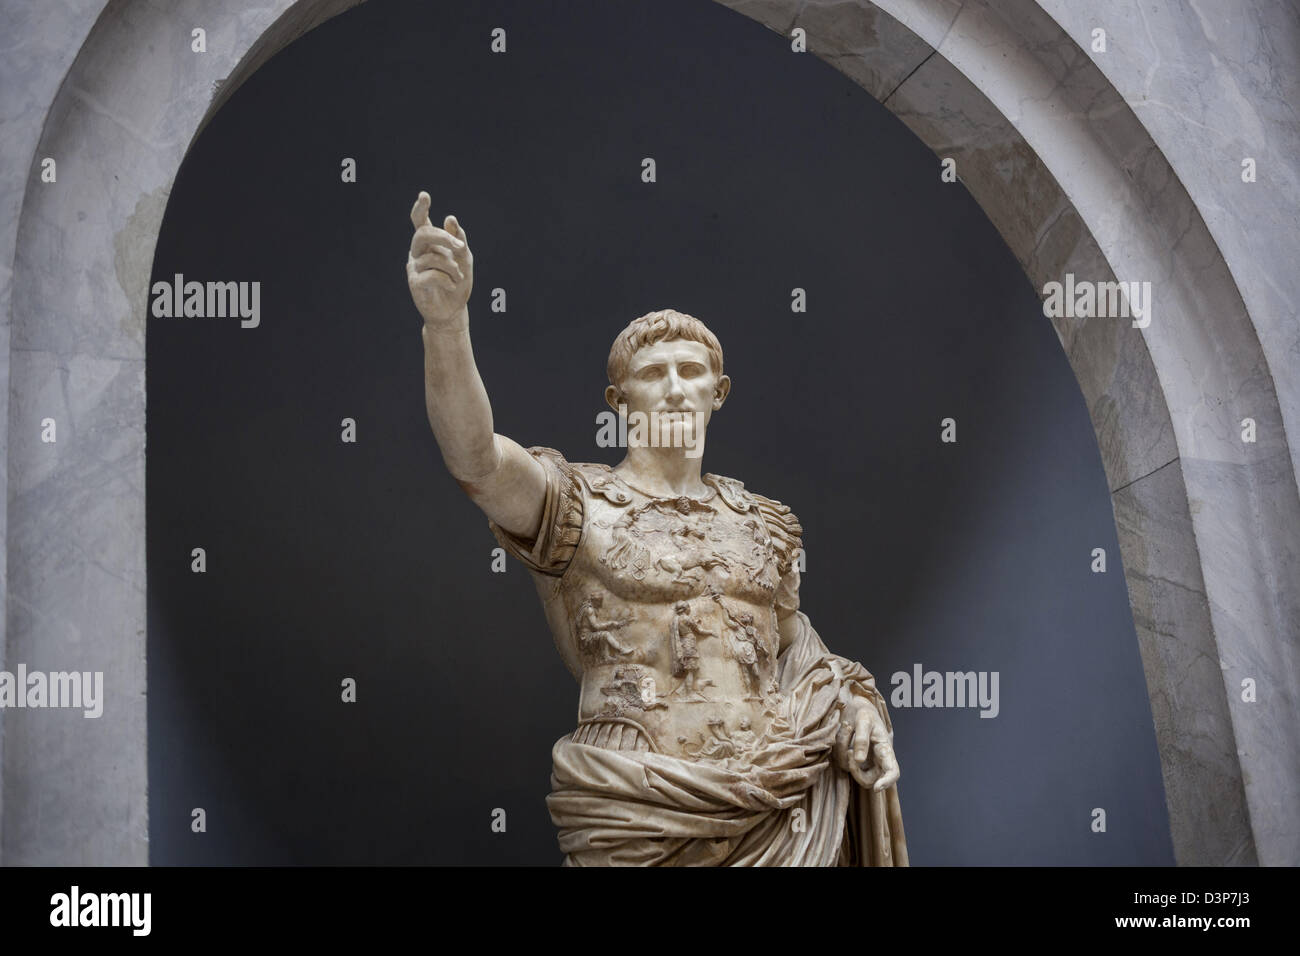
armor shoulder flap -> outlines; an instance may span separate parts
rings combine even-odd
[[[746,490],[742,482],[735,479],[709,475],[708,479],[717,487],[724,501],[735,510],[741,513],[756,512],[760,515],[772,539],[781,574],[785,575],[798,557],[798,553],[802,547],[802,527],[790,507],[777,500]]]
[[[613,471],[608,465],[592,463],[576,463],[571,466],[575,475],[582,481],[591,494],[599,496],[619,507],[629,504],[633,498],[631,489]]]
[[[567,568],[575,553],[582,534],[584,514],[584,502],[582,490],[575,476],[577,471],[557,450],[536,445],[526,450],[543,465],[547,481],[546,495],[541,523],[536,539],[530,540],[514,535],[489,520],[489,528],[508,554],[519,560],[532,571],[549,576],[560,576]]]

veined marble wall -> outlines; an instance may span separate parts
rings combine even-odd
[[[785,36],[801,28],[811,51],[875,95],[957,171],[1039,288],[1066,275],[1152,283],[1155,310],[1149,327],[1065,317],[1053,320],[1089,405],[1109,479],[1160,750],[1175,850],[1180,863],[1300,863],[1300,502],[1295,479],[1300,452],[1284,433],[1300,411],[1297,245],[1297,130],[1286,105],[1295,102],[1300,27],[1293,7],[1257,0],[1225,6],[1195,3],[1149,12],[1116,0],[720,0]],[[104,718],[6,711],[0,760],[0,863],[147,863],[144,650],[144,308],[151,261],[170,185],[193,137],[226,96],[274,51],[356,0],[149,1],[53,0],[35,7],[11,2],[0,9],[0,27],[11,40],[0,88],[5,129],[0,197],[7,215],[0,258],[0,313],[9,326],[0,363],[10,380],[5,448],[7,495],[2,658],[40,667],[102,670],[117,699]],[[174,39],[201,25],[208,30],[208,56],[188,57]],[[57,157],[62,183],[52,190],[39,179],[42,157]],[[40,421],[57,419],[59,441],[42,443]],[[1240,422],[1255,420],[1259,441],[1243,443]],[[1243,183],[1240,162],[1256,160],[1257,182]],[[1241,681],[1257,681],[1258,701],[1242,700]],[[1106,30],[1106,51],[1093,50],[1093,29]]]

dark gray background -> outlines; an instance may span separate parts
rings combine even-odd
[[[434,195],[432,218],[455,212],[477,257],[472,334],[499,431],[579,460],[618,461],[593,443],[609,343],[630,318],[673,306],[704,319],[721,339],[734,392],[711,426],[704,467],[792,505],[806,530],[802,606],[833,651],[863,661],[886,691],[895,670],[999,670],[1002,711],[893,709],[904,821],[913,864],[1172,864],[1155,741],[1102,465],[1081,393],[1033,288],[964,186],[940,182],[938,159],[865,91],[756,23],[710,2],[430,3],[372,0],[294,42],[240,88],[191,149],[169,200],[153,277],[262,281],[262,327],[242,330],[237,319],[148,319],[149,830],[153,863],[559,863],[546,806],[552,742],[573,727],[577,688],[555,652],[530,581],[520,565],[491,574],[487,523],[445,472],[424,415],[420,323],[404,283],[409,208],[420,187]],[[939,421],[957,418],[959,443],[940,444]],[[792,287],[808,289],[808,314],[789,312]],[[507,289],[509,312],[488,312],[490,289]],[[493,27],[507,28],[508,54],[488,52]],[[341,158],[356,157],[360,182],[340,182]],[[1109,573],[1089,572],[1092,548],[1107,548]],[[208,573],[190,573],[191,548],[207,548]],[[358,680],[358,703],[340,703],[340,680]],[[642,157],[658,160],[658,183],[640,182]],[[359,443],[340,442],[342,418],[357,419]],[[1092,807],[1107,809],[1108,833],[1090,832]],[[207,810],[208,833],[190,832],[191,808]],[[495,807],[508,811],[506,834],[489,829]]]

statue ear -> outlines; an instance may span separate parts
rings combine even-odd
[[[713,410],[717,410],[721,408],[730,392],[731,382],[729,376],[723,375],[719,379],[715,389],[715,394],[713,402]]]
[[[615,386],[611,384],[606,389],[604,394],[607,403],[616,413],[620,413],[620,406],[626,404],[624,397],[619,389]]]

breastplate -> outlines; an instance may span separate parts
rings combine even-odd
[[[781,573],[774,543],[761,511],[737,483],[706,475],[709,492],[701,497],[658,498],[633,489],[605,466],[576,464],[572,467],[583,486],[583,533],[570,565],[551,593],[548,617],[568,632],[556,632],[566,658],[578,662],[582,684],[576,741],[619,749],[652,750],[698,760],[746,761],[765,736],[782,736],[784,705],[775,684],[778,639],[775,599]]]

